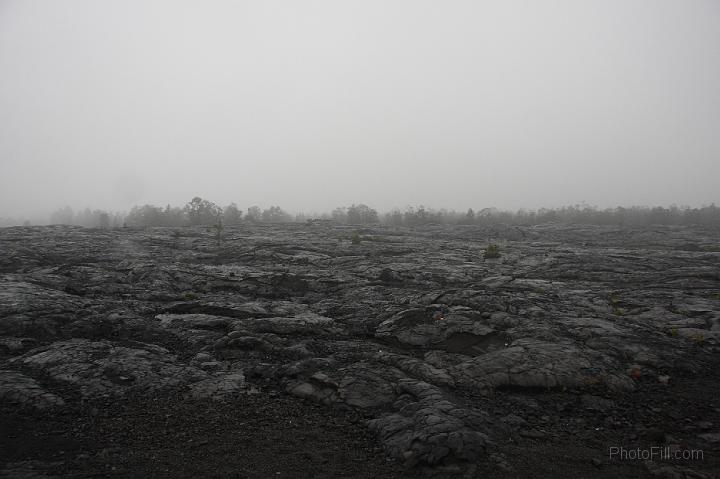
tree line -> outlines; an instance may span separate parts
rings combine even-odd
[[[443,209],[436,210],[422,205],[393,210],[380,214],[375,209],[363,204],[335,208],[331,212],[318,215],[299,214],[292,215],[277,205],[262,209],[256,205],[242,210],[234,203],[222,207],[206,199],[195,197],[182,207],[168,205],[164,207],[146,204],[134,207],[126,213],[87,209],[75,212],[69,206],[59,209],[50,215],[50,224],[76,225],[95,228],[218,225],[236,225],[244,223],[281,223],[323,220],[341,224],[384,224],[410,227],[435,224],[440,225],[531,225],[551,223],[611,225],[625,226],[658,225],[720,225],[720,209],[713,204],[697,208],[671,206],[667,207],[621,207],[602,209],[585,205],[576,205],[550,209],[507,211],[494,208],[472,209],[462,212]],[[23,224],[18,220],[0,219],[0,226]]]

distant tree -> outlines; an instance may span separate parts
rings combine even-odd
[[[515,214],[516,222],[523,225],[529,225],[536,224],[536,213],[533,211],[529,211],[521,209]]]
[[[125,221],[126,215],[125,213],[117,212],[110,214],[110,226],[114,228],[119,227],[121,227]]]
[[[431,224],[521,225],[533,225],[551,222],[567,224],[586,224],[628,226],[663,225],[697,225],[720,226],[720,209],[714,204],[697,208],[673,205],[669,207],[619,207],[600,210],[596,207],[582,203],[556,208],[533,210],[504,211],[493,208],[484,208],[476,211],[471,208],[464,212],[431,209],[423,206],[409,207],[403,212],[395,209],[382,215],[382,222],[391,225],[419,226]],[[126,226],[147,227],[151,226],[216,225],[220,219],[223,225],[237,224],[243,220],[243,215],[234,202],[222,209],[213,203],[196,196],[192,201],[183,207],[145,205],[133,207],[128,214],[86,208],[75,213],[69,205],[57,210],[50,215],[50,224],[69,224],[104,228]],[[379,222],[378,212],[364,204],[354,204],[348,207],[335,208],[332,212],[313,216],[349,224],[366,224]],[[251,206],[244,217],[251,222],[273,222],[306,221],[311,217],[301,213],[293,217],[278,206],[273,206],[263,211],[257,206]],[[24,218],[0,218],[0,226],[23,224]]]
[[[66,206],[57,210],[51,214],[50,219],[51,224],[61,224],[70,225],[74,224],[74,212],[72,208],[68,206]]]
[[[248,208],[246,216],[246,220],[250,221],[251,222],[257,222],[261,221],[262,213],[261,209],[257,206],[252,206]]]
[[[226,225],[235,225],[239,224],[242,220],[242,211],[240,211],[235,203],[232,203],[223,209],[223,220]]]
[[[81,210],[76,213],[73,223],[84,227],[92,227],[93,225],[92,211],[88,208],[83,209],[85,210]]]
[[[670,210],[660,207],[655,207],[650,210],[648,221],[651,224],[669,224],[671,219],[671,214]]]
[[[162,212],[159,226],[177,227],[186,225],[189,221],[185,209],[178,207],[174,207],[168,204]]]
[[[218,216],[222,214],[222,209],[216,204],[198,197],[194,197],[185,207],[185,211],[189,220],[191,225],[214,224]]]
[[[545,223],[558,221],[559,218],[558,211],[552,209],[542,208],[538,211],[538,218],[540,222]]]
[[[110,226],[110,219],[108,213],[103,211],[99,213],[98,220],[98,227],[99,227],[103,229],[108,229]]]
[[[337,207],[332,211],[331,216],[333,220],[338,222],[339,223],[347,223],[348,219],[347,210],[347,208],[343,207]]]
[[[403,215],[401,211],[397,209],[393,209],[393,210],[385,214],[383,218],[384,222],[396,226],[401,226],[403,223]]]
[[[129,226],[138,227],[148,227],[161,225],[162,221],[163,211],[160,207],[147,204],[142,206],[136,206],[132,208],[125,219],[125,223]]]
[[[431,222],[431,219],[428,210],[426,210],[424,206],[420,205],[417,209],[410,207],[407,208],[403,216],[404,218],[404,223],[409,226],[423,225]]]
[[[262,212],[262,221],[270,223],[279,223],[288,222],[292,221],[292,216],[283,210],[278,206],[272,206]]]
[[[475,213],[473,209],[469,208],[465,214],[460,220],[461,225],[462,224],[467,224],[465,225],[474,224],[475,222]]]
[[[363,204],[357,205],[354,204],[347,209],[347,222],[351,224],[370,224],[378,222],[378,216],[377,211]]]
[[[105,228],[109,227],[109,217],[108,213],[102,210],[91,210],[90,208],[86,208],[73,214],[71,208],[66,207],[53,213],[50,218],[51,223],[60,224],[70,224],[82,226],[88,228],[94,228],[101,227]]]

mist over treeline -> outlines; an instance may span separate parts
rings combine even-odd
[[[422,206],[409,206],[402,210],[397,208],[382,213],[364,204],[355,204],[336,208],[331,211],[319,214],[297,213],[293,215],[277,205],[264,209],[254,205],[242,210],[235,202],[224,207],[200,197],[195,197],[184,206],[159,206],[147,204],[133,207],[129,212],[114,212],[87,208],[77,211],[68,206],[56,210],[44,221],[32,222],[24,218],[0,218],[0,226],[31,226],[35,224],[73,225],[91,228],[145,227],[174,227],[223,224],[232,225],[247,223],[298,223],[316,220],[324,220],[342,224],[382,224],[400,226],[417,226],[433,224],[448,225],[488,225],[492,224],[531,225],[550,223],[611,225],[720,225],[720,209],[713,204],[701,207],[657,207],[637,206],[600,209],[585,204],[533,210],[522,209],[515,211],[500,210],[495,208],[469,209],[465,211],[438,209]]]

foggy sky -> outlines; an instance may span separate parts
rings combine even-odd
[[[222,205],[235,201],[242,208],[278,204],[290,211],[323,211],[361,201],[381,210],[420,204],[437,208],[539,208],[586,202],[600,207],[620,205],[703,205],[720,200],[720,2],[713,0],[482,1],[374,0],[280,1],[0,0],[0,216],[40,214],[65,205],[120,210],[142,203],[183,205],[197,194]]]

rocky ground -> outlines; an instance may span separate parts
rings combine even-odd
[[[0,228],[0,477],[634,477],[713,478],[720,467],[720,230],[676,227],[627,228],[587,226],[488,227],[354,228],[320,223],[246,226],[225,229],[222,240],[206,229],[92,230],[73,227]],[[688,459],[633,459],[636,450],[653,448],[698,456]],[[489,242],[501,245],[501,258],[482,258]],[[625,448],[625,458],[611,455],[612,448]]]

